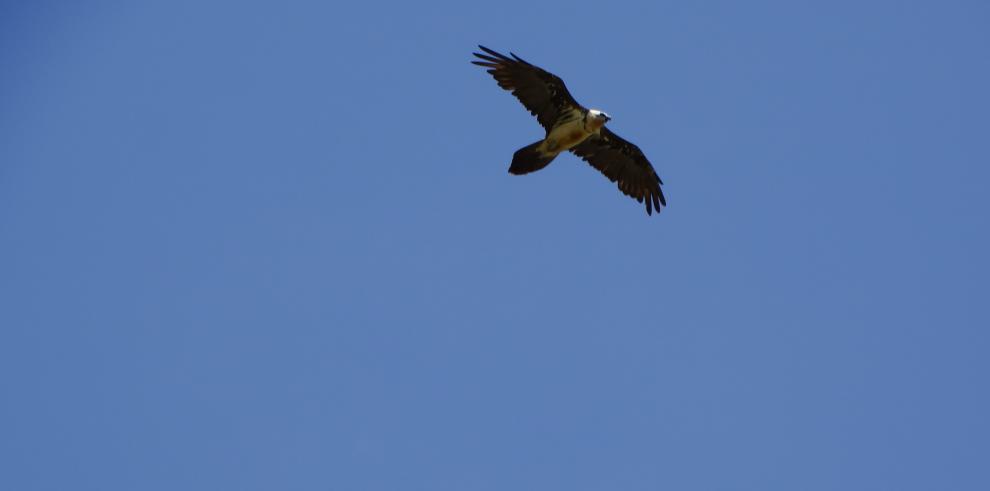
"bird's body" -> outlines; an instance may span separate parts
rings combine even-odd
[[[639,148],[614,134],[604,126],[611,118],[602,111],[584,108],[575,101],[560,78],[511,54],[511,58],[479,45],[486,54],[474,53],[481,61],[476,60],[471,63],[486,67],[501,87],[512,92],[538,120],[545,130],[545,138],[520,149],[514,155],[508,171],[513,174],[524,174],[542,169],[562,152],[570,151],[590,163],[618,186],[622,192],[646,204],[647,213],[652,214],[653,209],[659,210],[667,204],[660,188],[662,182]]]
[[[597,133],[604,124],[605,120],[597,116],[595,112],[589,111],[583,115],[577,108],[568,111],[567,116],[558,120],[548,133],[545,139],[546,145],[545,151],[556,152],[569,150],[583,141],[590,136]]]

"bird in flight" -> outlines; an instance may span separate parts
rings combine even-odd
[[[570,151],[597,169],[611,181],[616,182],[620,191],[645,205],[647,213],[659,212],[666,202],[660,187],[662,182],[652,166],[640,149],[603,126],[612,118],[603,111],[586,108],[577,103],[559,77],[525,61],[510,52],[511,58],[488,48],[478,45],[484,53],[472,53],[478,58],[471,63],[487,68],[500,87],[513,93],[546,131],[545,138],[515,151],[508,173],[520,175],[543,169],[561,152]]]

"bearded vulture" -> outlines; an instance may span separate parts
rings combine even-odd
[[[472,53],[480,60],[472,60],[473,64],[487,68],[500,87],[513,93],[546,131],[545,138],[515,151],[508,173],[520,175],[536,171],[548,165],[560,152],[569,151],[586,161],[618,186],[621,191],[641,203],[645,202],[646,212],[651,216],[654,209],[659,212],[666,202],[660,186],[662,182],[650,163],[639,148],[610,131],[604,124],[612,118],[600,110],[586,108],[577,103],[559,77],[525,61],[510,52],[511,58],[480,45],[478,46],[485,53]]]

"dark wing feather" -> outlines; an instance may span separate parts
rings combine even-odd
[[[603,126],[597,135],[592,135],[580,144],[572,148],[571,151],[600,171],[612,182],[617,182],[618,188],[625,194],[642,203],[645,199],[646,212],[650,215],[655,208],[659,212],[662,206],[667,206],[661,188],[662,182],[652,166],[643,153],[637,146],[623,139]]]
[[[570,108],[582,108],[573,98],[560,78],[523,60],[512,53],[511,58],[480,45],[479,48],[488,54],[473,53],[479,60],[471,61],[474,64],[488,68],[487,72],[491,74],[502,88],[512,92],[522,103],[530,113],[536,116],[540,124],[549,132],[563,111]]]

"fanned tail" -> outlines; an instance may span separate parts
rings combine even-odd
[[[520,175],[525,174],[539,170],[548,165],[557,155],[557,153],[546,153],[540,150],[540,146],[544,142],[541,140],[522,148],[515,152],[512,162],[509,168],[509,174]]]

